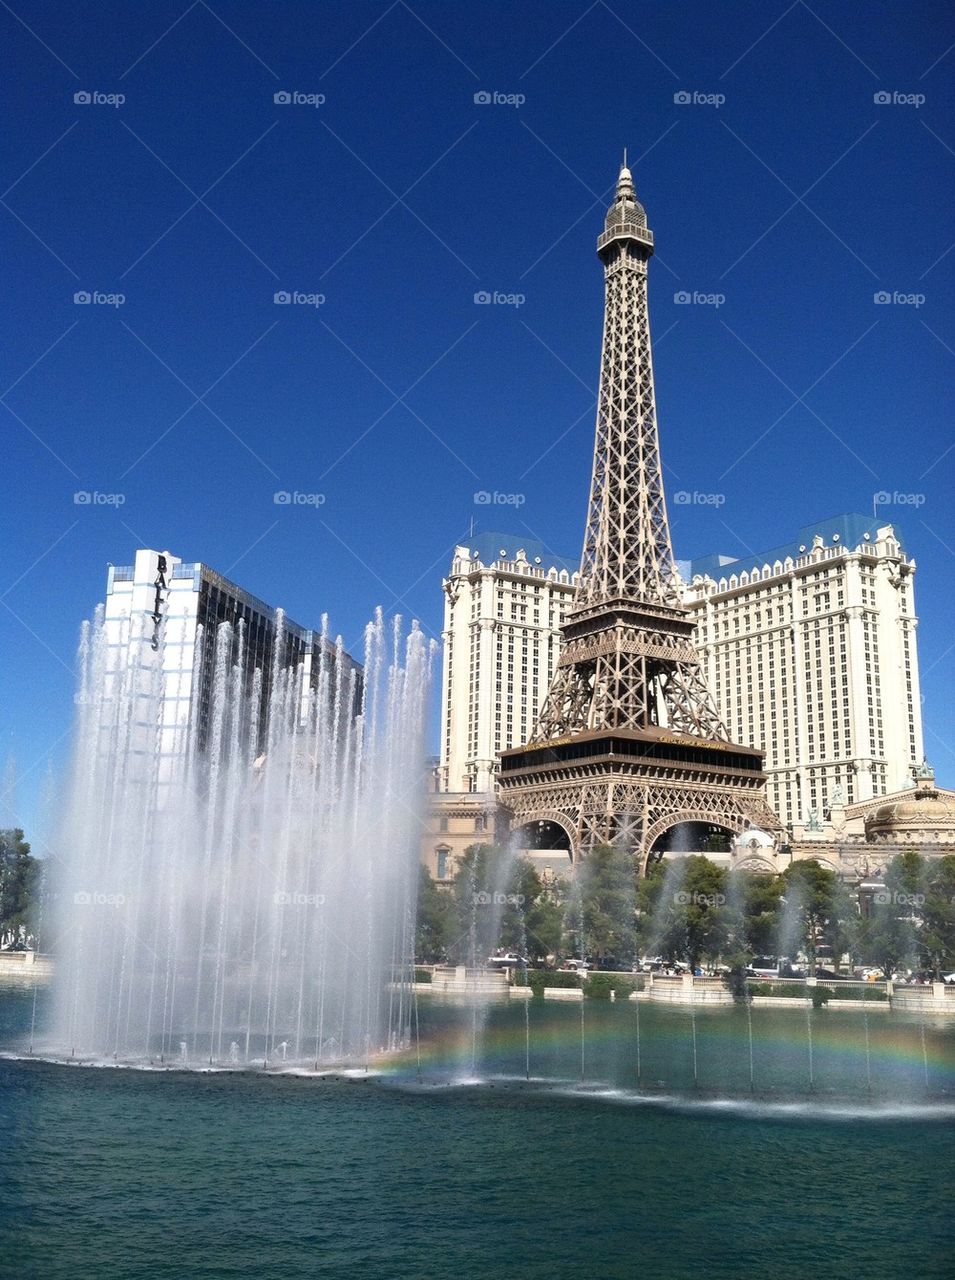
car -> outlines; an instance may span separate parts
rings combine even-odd
[[[942,976],[942,981],[947,984],[955,984],[955,972]]]
[[[587,961],[576,959],[569,959],[564,961],[559,970],[561,972],[581,972],[589,970],[591,966]]]
[[[521,956],[515,952],[505,952],[490,956],[487,961],[487,967],[492,968],[518,967],[522,968],[527,966],[528,962],[526,957]]]

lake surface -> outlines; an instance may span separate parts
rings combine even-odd
[[[339,1077],[236,1071],[201,1072],[83,1067],[0,1057],[0,1274],[27,1277],[288,1277],[485,1278],[712,1277],[938,1277],[951,1275],[955,1112],[955,1026],[877,1012],[754,1009],[751,1028],[744,1009],[689,1010],[591,1002],[581,1006],[534,1003],[527,1009],[492,1005],[484,1028],[467,1007],[422,998],[420,1045],[396,1064]],[[21,986],[0,988],[0,1049],[21,1050],[34,1015],[32,993]],[[35,1016],[40,1037],[48,1003],[41,992]]]

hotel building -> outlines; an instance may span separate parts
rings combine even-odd
[[[217,656],[241,672],[257,706],[249,720],[256,728],[256,751],[264,750],[268,711],[273,681],[278,670],[292,668],[302,672],[303,700],[316,682],[323,656],[326,664],[344,662],[343,679],[352,681],[356,708],[361,686],[361,667],[349,655],[342,653],[320,633],[299,625],[203,563],[185,563],[172,553],[138,549],[133,566],[109,566],[103,619],[109,673],[120,683],[148,665],[144,656],[152,652],[161,668],[161,713],[158,750],[166,762],[184,753],[191,730],[200,751],[206,747],[213,702],[213,683]],[[229,631],[218,631],[221,623],[231,623]],[[147,698],[152,685],[143,683]]]
[[[695,619],[695,643],[731,739],[766,751],[767,799],[789,830],[833,808],[900,790],[923,757],[913,584],[914,566],[892,525],[858,515],[844,515],[803,528],[790,544],[744,557],[714,555],[679,563],[684,603]],[[424,855],[433,873],[494,828],[496,753],[527,741],[552,678],[560,642],[560,625],[573,600],[577,563],[551,555],[541,543],[511,534],[486,533],[455,549],[445,591],[442,739]]]

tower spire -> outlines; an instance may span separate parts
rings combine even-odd
[[[624,166],[596,249],[604,267],[606,298],[592,481],[580,573],[555,681],[542,710],[535,741],[593,728],[646,729],[659,723],[711,739],[726,740],[727,734],[702,678],[690,639],[691,627],[682,606],[667,517],[658,436],[647,293],[647,266],[654,247],[643,204],[637,200],[629,170]]]

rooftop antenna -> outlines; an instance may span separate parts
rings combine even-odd
[[[623,167],[626,168],[628,167],[627,162],[627,149],[625,145],[623,152]]]

